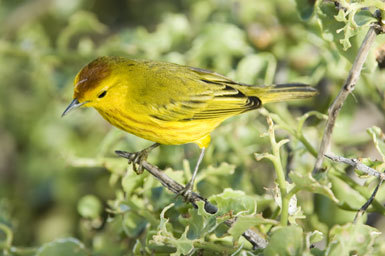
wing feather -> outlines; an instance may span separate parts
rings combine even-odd
[[[261,103],[256,96],[248,97],[236,88],[237,83],[219,74],[204,69],[175,65],[171,65],[161,69],[156,70],[152,70],[152,74],[159,74],[151,77],[147,83],[151,85],[148,89],[158,91],[160,96],[147,103],[149,107],[148,109],[152,118],[164,121],[182,121],[212,119],[223,119],[259,107]],[[171,81],[181,81],[173,86],[172,91],[166,84]]]

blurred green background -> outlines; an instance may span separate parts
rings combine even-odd
[[[351,40],[353,47],[343,54],[331,38],[333,33],[321,29],[319,19],[301,20],[295,1],[279,0],[167,0],[118,0],[114,1],[92,0],[0,0],[0,159],[0,222],[10,227],[14,236],[12,245],[23,247],[38,246],[57,238],[74,236],[92,248],[104,248],[96,238],[112,234],[110,245],[119,244],[125,248],[135,241],[135,235],[118,235],[110,230],[113,224],[106,222],[107,213],[104,209],[121,196],[124,173],[128,166],[124,160],[104,160],[114,158],[114,150],[138,151],[151,143],[129,135],[111,126],[91,108],[74,112],[64,118],[59,117],[72,97],[72,84],[75,74],[88,62],[99,56],[112,55],[168,61],[212,70],[244,83],[259,84],[301,82],[310,84],[319,90],[320,94],[312,100],[278,104],[268,107],[269,111],[277,113],[288,123],[295,126],[297,117],[312,109],[324,113],[342,85],[363,34],[359,34]],[[274,174],[272,165],[268,161],[256,162],[252,153],[270,151],[268,139],[259,136],[267,130],[266,119],[256,111],[226,121],[213,134],[213,141],[204,160],[202,174],[209,165],[217,167],[223,162],[233,164],[226,175],[214,174],[198,184],[198,189],[205,197],[222,192],[225,187],[242,190],[247,194],[259,196],[271,201],[271,196],[265,189],[272,186]],[[378,67],[376,57],[381,51],[383,38],[379,38],[370,56],[353,97],[349,97],[339,117],[333,138],[333,151],[346,156],[380,158],[365,130],[374,125],[384,127],[384,104],[385,72]],[[194,145],[179,146],[162,146],[150,155],[149,161],[163,168],[183,169],[189,164],[182,159],[188,159],[191,166],[195,164],[199,151]],[[351,221],[354,212],[342,211],[326,201],[314,201],[309,193],[304,193],[300,202],[305,213],[317,215],[326,231],[335,224]],[[298,141],[293,140],[283,153],[287,169],[299,167],[311,170],[315,160]],[[325,122],[312,117],[304,133],[314,147],[318,148]],[[384,231],[385,219],[377,214],[369,218],[370,224]],[[294,165],[290,165],[292,152],[300,152]],[[169,195],[158,210],[173,201],[173,195]],[[278,131],[279,138],[291,138],[285,131]],[[380,192],[378,200],[384,202],[385,193]],[[84,208],[88,203],[92,205],[90,214]],[[271,214],[272,209],[266,209],[265,216]],[[152,188],[161,188],[155,181]]]

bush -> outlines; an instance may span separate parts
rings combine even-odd
[[[284,255],[384,255],[385,251],[383,230],[385,190],[381,185],[370,207],[355,217],[358,210],[367,202],[378,183],[377,178],[326,159],[321,162],[323,172],[312,175],[327,120],[327,110],[342,88],[369,28],[373,26],[381,33],[384,5],[381,0],[350,1],[254,0],[116,1],[112,4],[106,1],[20,1],[4,0],[0,6],[1,31],[0,46],[0,192],[0,255]],[[197,192],[219,209],[215,214],[206,213],[203,201],[196,202],[197,208],[171,193],[147,172],[137,175],[127,161],[114,155],[114,150],[138,151],[148,146],[149,142],[125,133],[107,124],[94,110],[87,109],[60,120],[60,115],[71,99],[73,78],[83,65],[102,54],[168,61],[213,70],[237,81],[252,84],[299,82],[310,84],[318,89],[319,95],[310,100],[268,105],[264,108],[229,119],[212,133],[213,138],[197,177]],[[378,35],[371,46],[353,95],[347,98],[335,124],[329,153],[355,159],[381,173],[385,159],[383,126],[385,78],[384,67],[384,36]],[[180,146],[162,146],[150,154],[148,162],[161,168],[171,178],[181,184],[186,184],[199,153],[194,145]]]

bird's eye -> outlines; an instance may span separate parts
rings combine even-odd
[[[98,98],[102,98],[106,95],[107,91],[104,91],[98,95]]]

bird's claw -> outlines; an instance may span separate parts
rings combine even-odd
[[[143,161],[144,163],[147,159],[148,155],[152,150],[160,145],[159,143],[154,143],[154,144],[140,151],[132,153],[128,153],[124,152],[130,157],[126,157],[126,156],[122,154],[122,151],[116,151],[117,154],[124,157],[129,159],[129,164],[133,163],[133,170],[138,174],[139,174],[143,173],[144,169],[143,168]],[[138,164],[138,168],[137,166]]]
[[[148,154],[147,150],[144,150],[137,152],[131,154],[135,155],[133,160],[128,162],[133,164],[133,168],[134,172],[138,174],[138,175],[143,173],[143,162],[147,160]]]
[[[180,196],[182,196],[185,200],[186,201],[190,201],[192,193],[193,193],[192,188],[193,190],[193,185],[190,181],[186,186],[177,193],[177,197]]]

